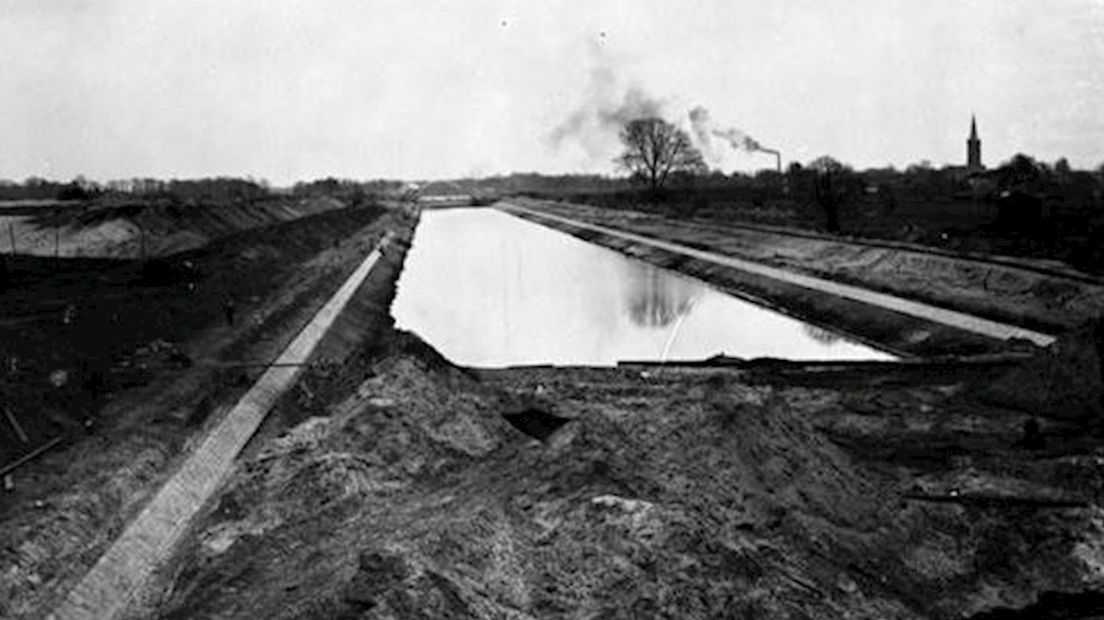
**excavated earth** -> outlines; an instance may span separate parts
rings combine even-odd
[[[728,367],[532,368],[474,371],[454,367],[411,334],[389,332],[344,369],[349,382],[336,405],[270,440],[241,462],[134,618],[984,618],[1089,618],[1104,594],[1103,456],[1075,422],[1040,415],[1044,447],[1021,445],[1024,414],[977,399],[977,386],[1022,369],[990,366],[923,368],[790,365]]]
[[[54,436],[64,441],[39,457],[11,472],[14,488],[0,494],[0,617],[39,617],[75,583],[170,475],[199,438],[219,420],[388,230],[408,239],[415,220],[399,210],[371,207],[338,209],[230,235],[196,250],[173,255],[171,265],[192,264],[183,279],[158,284],[155,295],[144,292],[141,264],[65,265],[61,275],[40,274],[4,298],[22,308],[48,304],[49,297],[77,300],[80,310],[71,324],[56,320],[0,325],[4,359],[19,358],[18,372],[7,372],[0,378],[0,395],[34,441]],[[386,318],[387,301],[401,261],[401,252],[361,286],[381,303]],[[324,379],[349,348],[336,340],[335,332],[301,382]],[[183,354],[188,364],[163,363],[159,358],[137,367],[138,353],[113,362],[112,352],[146,352],[166,349]],[[0,437],[6,464],[10,451],[29,449],[5,427]],[[369,335],[376,329],[373,306],[361,304],[360,328]],[[57,388],[44,379],[52,368],[67,370],[70,380]],[[226,301],[235,302],[234,325],[227,325],[223,311]],[[101,298],[96,295],[107,288],[112,294]]]
[[[518,618],[1094,618],[1104,612],[1104,451],[1100,451],[1104,329],[1090,324],[1025,359],[1007,355],[901,364],[729,361],[725,364],[477,370],[455,367],[415,335],[394,330],[388,312],[405,246],[398,247],[338,320],[316,355],[332,361],[309,371],[282,400],[176,550],[130,608],[128,618]],[[77,470],[115,495],[74,492],[40,498],[49,512],[7,521],[0,573],[10,616],[37,609],[95,554],[96,544],[72,545],[59,561],[48,562],[54,539],[75,530],[106,541],[141,498],[122,495],[155,484],[165,450],[136,473],[143,451],[137,444],[128,454],[107,454]],[[72,527],[64,511],[96,504],[98,517]],[[979,341],[965,352],[1002,350],[1003,344]],[[394,213],[380,226],[413,226]]]
[[[1102,396],[1099,328],[1089,325],[1030,357],[940,358],[929,363],[835,364],[730,361],[726,364],[476,370],[455,367],[415,335],[388,329],[361,343],[329,384],[313,388],[307,403],[285,403],[282,415],[299,423],[256,443],[132,612],[132,618],[1064,618],[1093,618],[1104,612],[1104,454],[1099,447]]]
[[[345,206],[341,201],[330,197],[290,198],[267,199],[238,204],[182,205],[144,202],[122,205],[83,203],[25,208],[0,209],[0,230],[4,235],[3,249],[23,255],[71,257],[134,258],[165,255],[201,247],[213,240],[232,233],[321,213]]]

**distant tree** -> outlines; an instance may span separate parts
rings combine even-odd
[[[877,185],[878,189],[879,203],[881,215],[889,217],[895,214],[899,205],[897,200],[896,193],[891,185],[887,184]]]
[[[694,147],[688,134],[683,130],[660,118],[644,118],[628,122],[622,129],[620,136],[625,151],[615,161],[636,178],[644,181],[653,197],[664,187],[672,173],[700,174],[705,172],[706,168],[700,151]]]
[[[350,191],[348,202],[349,206],[356,207],[360,206],[366,202],[368,195],[363,186],[359,184],[352,188],[351,193]]]
[[[758,185],[770,187],[777,186],[779,183],[782,175],[774,169],[762,169],[755,173],[754,178]]]
[[[79,184],[75,182],[72,182],[63,186],[57,192],[56,197],[60,200],[87,200],[91,197],[89,192]]]
[[[826,229],[830,232],[839,232],[841,228],[840,223],[841,210],[855,198],[857,190],[858,179],[850,168],[829,156],[822,156],[810,162],[808,168],[814,171],[812,195],[813,199],[823,210],[826,217]]]
[[[1013,156],[1010,161],[1002,165],[998,170],[999,185],[1004,189],[1018,189],[1022,191],[1029,191],[1035,187],[1044,175],[1044,171],[1034,159],[1027,155],[1021,153]]]
[[[1054,162],[1054,172],[1063,178],[1067,177],[1071,174],[1072,170],[1067,158],[1063,157]]]
[[[1019,233],[1039,233],[1038,225],[1043,215],[1043,204],[1041,195],[1047,171],[1032,158],[1024,154],[1017,154],[997,170],[999,192],[997,196],[997,224],[1005,229]]]

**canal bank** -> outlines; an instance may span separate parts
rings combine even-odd
[[[1053,261],[978,256],[974,254],[957,254],[918,246],[812,234],[807,232],[746,226],[735,222],[700,221],[625,210],[609,210],[580,204],[512,198],[505,202],[532,209],[536,212],[660,240],[739,259],[891,295],[1047,334],[1060,334],[1104,313],[1104,280]]]
[[[348,357],[313,395],[332,404],[320,409],[288,402],[309,418],[250,450],[184,542],[134,618],[550,618],[578,615],[618,618],[671,617],[702,619],[730,615],[770,618],[982,618],[989,610],[1046,609],[1055,594],[1089,603],[1104,586],[1099,509],[1104,472],[1090,436],[1059,420],[1041,418],[1044,448],[1022,444],[1023,414],[976,400],[981,388],[1007,377],[1009,360],[997,364],[767,363],[718,367],[672,364],[593,367],[461,368],[415,335],[388,327]],[[461,314],[463,278],[438,280],[438,313]],[[538,283],[563,296],[554,279]],[[458,252],[483,251],[465,243]]]
[[[538,364],[604,366],[632,360],[691,362],[718,356],[749,359],[765,357],[796,360],[894,360],[891,354],[862,344],[833,329],[807,323],[732,295],[700,281],[494,209],[457,208],[424,211],[391,308],[399,328],[413,331],[457,365],[473,367],[500,367]],[[447,290],[447,303],[442,303],[442,292]]]
[[[728,293],[808,323],[846,334],[850,338],[906,357],[967,356],[1006,351],[1010,342],[958,326],[952,321],[936,321],[925,318],[925,308],[908,312],[893,310],[894,304],[922,306],[903,298],[896,298],[817,278],[815,288],[797,280],[811,278],[771,267],[714,255],[701,245],[689,246],[668,243],[565,217],[543,203],[528,201],[516,206],[508,202],[499,203],[499,207],[514,215],[566,233],[669,270],[690,275],[709,283]],[[890,297],[890,303],[878,305],[862,300],[864,295]],[[858,292],[850,297],[831,292],[834,285]],[[1035,339],[1040,342],[1052,340],[1049,336],[1039,334]],[[750,268],[737,268],[724,262],[742,263]],[[973,318],[965,315],[964,321],[969,322]]]
[[[320,342],[377,263],[390,242],[392,234],[389,230],[372,251],[356,268],[241,398],[203,438],[174,474],[127,527],[49,617],[56,620],[116,618],[129,604],[132,593],[142,588],[152,573],[163,561],[226,475],[242,449],[248,443],[278,400],[296,381]]]
[[[415,221],[397,211],[366,213],[351,208],[326,215],[334,226],[320,227],[318,222],[302,221],[286,225],[278,232],[283,255],[266,247],[273,239],[251,234],[243,235],[216,257],[230,265],[241,255],[258,261],[269,260],[267,269],[282,276],[277,285],[242,309],[234,326],[219,322],[180,346],[193,355],[194,363],[188,369],[155,369],[148,384],[112,393],[93,428],[15,472],[15,488],[5,494],[0,516],[4,525],[0,546],[0,617],[44,617],[72,589],[184,462],[210,430],[228,415],[229,410],[365,258],[387,231],[395,231],[401,239],[409,239]],[[321,344],[295,389],[278,400],[275,408],[284,427],[258,432],[259,441],[298,422],[279,415],[282,407],[325,379],[328,367],[341,362],[362,339],[372,337],[376,329],[359,329],[353,341],[344,325],[350,311],[357,311],[358,328],[372,321],[390,323],[386,310],[405,246],[396,240],[376,265],[390,269],[390,275],[381,279],[375,269]],[[287,251],[305,237],[311,239],[310,249],[290,261]],[[243,272],[227,268],[225,278],[243,278]],[[376,300],[382,312],[363,302],[363,296]]]
[[[566,616],[715,618],[730,615],[767,618],[967,618],[996,609],[1039,608],[1060,592],[1086,600],[1104,588],[1100,503],[1104,473],[1093,436],[1058,419],[1039,419],[1044,445],[1023,445],[1024,413],[980,402],[974,395],[1011,371],[1003,365],[972,364],[931,366],[864,362],[759,364],[716,367],[657,363],[617,367],[548,367],[475,369],[458,366],[418,336],[391,327],[389,294],[404,258],[393,254],[377,288],[357,296],[321,347],[337,357],[303,376],[272,413],[288,423],[260,432],[126,617],[138,618],[557,618]],[[464,280],[449,277],[437,282],[437,312],[456,314]],[[616,296],[598,299],[618,312],[633,311]],[[639,315],[666,318],[664,300]],[[561,297],[566,293],[554,280],[534,283]],[[669,291],[645,277],[647,291]]]

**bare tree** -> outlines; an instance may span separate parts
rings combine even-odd
[[[623,127],[620,136],[625,148],[624,152],[615,162],[646,183],[650,192],[654,195],[662,189],[673,172],[701,173],[706,169],[701,153],[692,143],[688,134],[683,130],[662,119],[653,117],[632,120]]]
[[[810,162],[808,168],[815,172],[813,183],[813,197],[816,203],[821,206],[826,216],[826,228],[828,232],[837,233],[841,231],[840,220],[841,212],[849,203],[853,202],[858,192],[858,179],[850,168],[828,156],[822,156]]]

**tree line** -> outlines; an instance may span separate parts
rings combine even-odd
[[[110,198],[164,199],[172,202],[223,203],[250,201],[268,197],[273,193],[268,181],[250,178],[220,177],[181,180],[177,179],[136,178],[98,182],[79,176],[70,181],[62,182],[33,176],[20,183],[0,180],[0,200],[72,200],[83,201]]]

